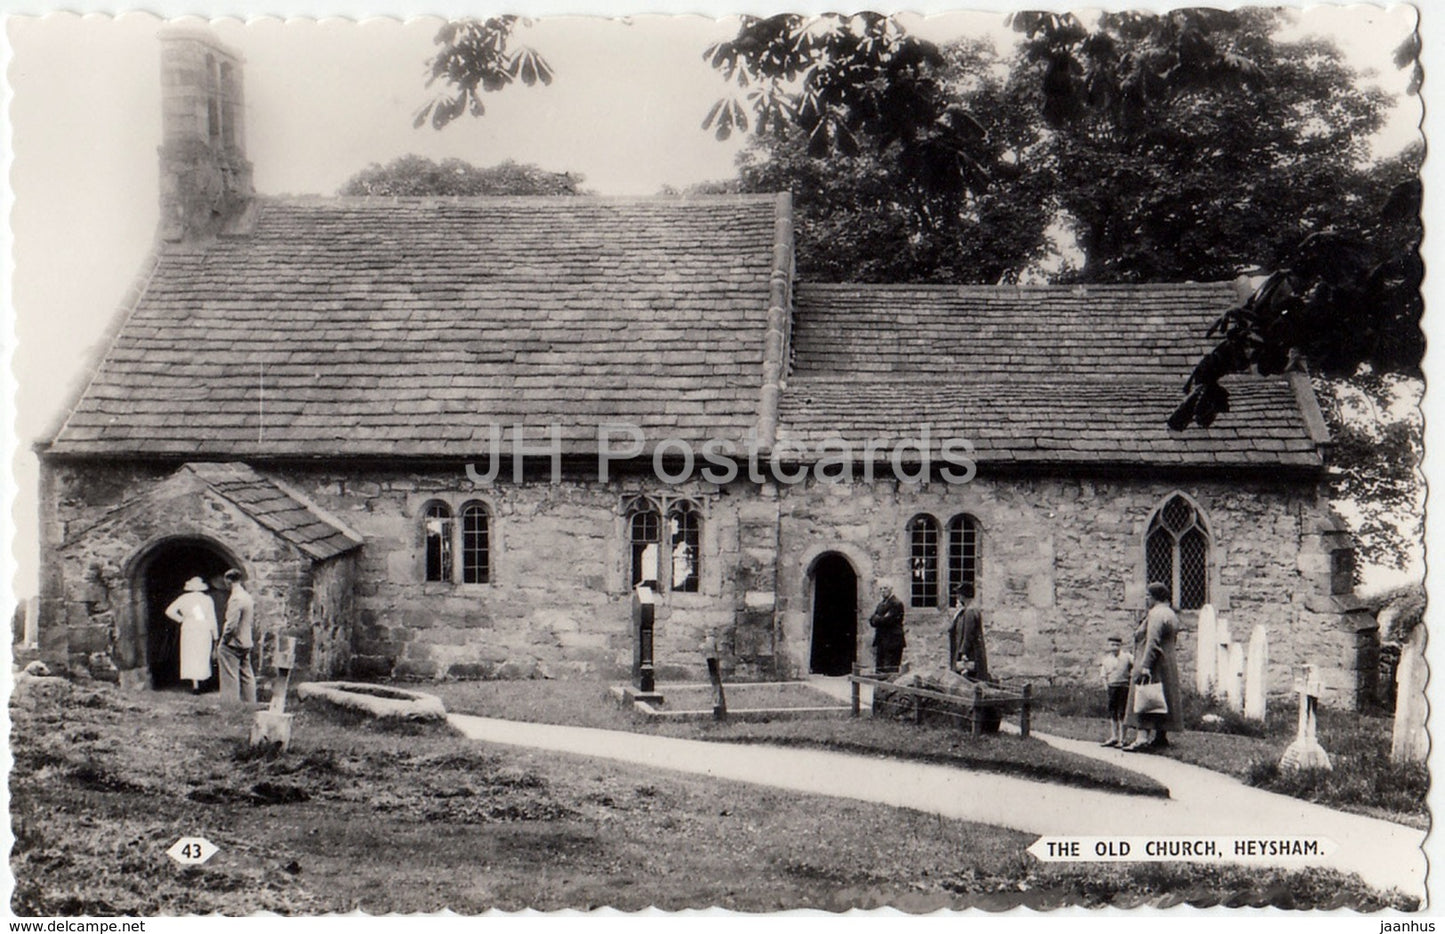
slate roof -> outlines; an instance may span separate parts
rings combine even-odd
[[[1209,345],[1203,330],[1238,299],[1231,284],[1003,287],[796,284],[789,374],[774,411],[782,340],[767,333],[770,305],[784,301],[792,238],[786,197],[753,195],[679,199],[522,198],[260,199],[229,237],[161,248],[92,380],[44,453],[88,457],[161,457],[187,461],[365,457],[475,458],[485,453],[491,425],[527,424],[529,446],[541,446],[546,425],[558,424],[565,452],[594,457],[599,423],[626,422],[642,427],[648,441],[725,438],[740,444],[755,427],[766,437],[776,416],[777,438],[815,446],[826,437],[889,442],[914,437],[927,422],[935,445],[948,436],[973,442],[979,463],[1320,469],[1323,429],[1311,393],[1287,379],[1230,378],[1233,408],[1210,429],[1171,434],[1164,425],[1190,369]]]
[[[1288,378],[1233,377],[1225,381],[1233,406],[1210,429],[1171,433],[1164,423],[1181,398],[1181,386],[1199,356],[1212,345],[1203,334],[1221,311],[1239,302],[1231,284],[1001,287],[834,285],[797,285],[793,369],[781,402],[779,437],[812,446],[833,435],[857,445],[870,438],[888,442],[919,437],[918,425],[928,423],[935,454],[946,437],[973,443],[978,464],[1055,464],[1321,467],[1321,455],[1300,400]]]
[[[184,465],[207,482],[219,495],[230,501],[257,522],[313,559],[324,560],[357,548],[364,543],[364,538],[295,490],[261,475],[247,465],[240,463],[212,463],[201,462]]]
[[[507,198],[263,199],[241,233],[199,245],[167,245],[90,383],[48,450],[57,455],[183,456],[187,459],[358,455],[471,457],[485,452],[489,425],[525,422],[539,445],[550,422],[559,423],[565,450],[594,454],[598,422],[631,422],[653,442],[675,435],[698,445],[710,436],[741,440],[757,422],[778,197],[754,195],[689,199]]]

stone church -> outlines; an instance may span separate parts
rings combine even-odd
[[[1376,623],[1351,594],[1352,545],[1321,496],[1329,439],[1306,376],[1231,378],[1232,408],[1209,429],[1172,434],[1164,425],[1213,319],[1239,299],[1231,283],[1064,287],[824,284],[794,278],[792,205],[787,194],[675,198],[266,198],[253,193],[245,148],[241,61],[204,31],[170,30],[163,39],[162,227],[92,375],[53,433],[40,442],[42,533],[41,652],[52,664],[157,687],[176,680],[159,650],[166,606],[187,578],[241,567],[256,597],[261,631],[298,637],[306,676],[416,679],[625,676],[633,658],[630,594],[640,579],[656,578],[658,680],[696,678],[710,645],[734,679],[835,674],[871,657],[868,617],[881,582],[891,580],[907,606],[907,660],[942,665],[953,584],[975,593],[986,615],[991,666],[1002,675],[1090,681],[1107,635],[1132,636],[1150,579],[1168,582],[1184,623],[1179,652],[1188,678],[1198,609],[1210,603],[1243,640],[1257,623],[1269,628],[1272,687],[1287,688],[1294,664],[1319,664],[1332,702],[1349,704],[1370,677]]]

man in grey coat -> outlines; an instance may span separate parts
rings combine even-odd
[[[230,589],[221,636],[217,651],[220,680],[220,696],[223,703],[243,702],[254,705],[256,698],[256,684],[250,658],[253,641],[254,600],[242,585],[244,574],[236,569],[229,569],[223,577]]]

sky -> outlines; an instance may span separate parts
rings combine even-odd
[[[740,140],[720,143],[701,129],[702,117],[726,88],[700,55],[708,44],[735,34],[736,19],[681,16],[540,16],[518,38],[542,52],[558,74],[551,88],[515,88],[488,97],[484,119],[461,118],[444,131],[412,128],[413,113],[429,99],[424,70],[440,20],[430,18],[351,20],[214,19],[212,26],[245,59],[246,138],[258,193],[331,193],[364,166],[413,152],[437,159],[455,156],[482,166],[510,159],[586,175],[586,186],[603,195],[635,195],[730,175]],[[157,217],[157,150],[160,134],[157,16],[133,13],[113,18],[101,15],[10,16],[7,27],[14,272],[10,280],[16,350],[15,589],[22,596],[36,591],[35,459],[29,446],[60,417],[90,366],[120,300],[153,242]],[[1416,23],[1413,8],[1312,7],[1295,30],[1334,37],[1357,67],[1373,68],[1387,91],[1402,93],[1405,75],[1394,68],[1389,55]],[[993,12],[913,18],[912,30],[931,39],[986,35],[1001,45],[1012,40],[998,4]],[[1416,136],[1419,99],[1403,101],[1379,146],[1393,152]],[[428,8],[449,12],[447,0]]]

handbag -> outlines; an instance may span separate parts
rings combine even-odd
[[[1167,714],[1169,709],[1164,692],[1163,682],[1151,680],[1150,682],[1135,684],[1133,711],[1137,714]]]

